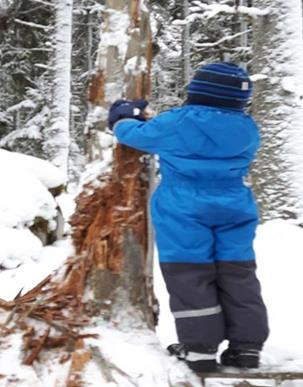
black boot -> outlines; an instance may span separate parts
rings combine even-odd
[[[175,356],[180,360],[184,360],[190,369],[196,372],[206,373],[211,372],[217,372],[216,354],[216,350],[212,349],[206,349],[199,345],[174,344],[171,344],[167,349],[171,355]]]
[[[230,366],[240,368],[258,368],[259,366],[260,354],[260,350],[250,349],[233,349],[229,348],[221,354],[221,364],[224,366]]]

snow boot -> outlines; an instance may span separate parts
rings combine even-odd
[[[223,366],[230,366],[240,368],[258,368],[259,366],[260,355],[260,351],[255,349],[233,349],[229,348],[224,351],[221,355],[220,359]]]
[[[171,344],[167,349],[171,355],[175,356],[180,360],[184,360],[190,369],[198,373],[211,372],[217,372],[216,354],[216,350],[212,349],[206,349],[199,345],[174,344]]]

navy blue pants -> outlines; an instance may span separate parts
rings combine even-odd
[[[261,296],[260,284],[256,276],[256,268],[253,244],[258,218],[255,202],[250,189],[243,185],[230,186],[194,187],[182,184],[169,184],[161,183],[154,194],[151,203],[152,216],[155,229],[161,268],[170,297],[170,306],[175,319],[179,342],[187,344],[198,344],[215,350],[222,340],[229,339],[231,347],[251,348],[260,349],[268,335],[267,312]]]

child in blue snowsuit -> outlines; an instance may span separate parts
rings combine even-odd
[[[251,93],[252,86],[246,71],[231,63],[215,63],[200,68],[189,85],[187,105],[163,113],[148,121],[144,121],[143,110],[147,104],[143,101],[118,101],[111,107],[109,121],[119,142],[142,151],[160,155],[161,182],[151,200],[151,210],[162,271],[170,297],[170,306],[175,319],[177,332],[180,343],[169,347],[170,352],[185,360],[191,369],[198,371],[216,371],[216,354],[219,343],[226,338],[230,345],[221,356],[221,364],[239,367],[259,367],[259,354],[268,335],[267,315],[256,274],[255,255],[253,245],[258,218],[257,208],[251,190],[243,182],[260,144],[258,128],[253,119],[243,111]]]

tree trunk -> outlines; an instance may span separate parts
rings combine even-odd
[[[147,291],[145,271],[147,266],[148,230],[147,202],[148,194],[148,165],[142,158],[142,153],[125,146],[118,145],[114,151],[114,159],[112,171],[109,175],[99,177],[100,188],[89,185],[90,193],[86,188],[77,199],[78,206],[72,221],[74,229],[74,239],[78,254],[87,254],[92,261],[93,269],[92,285],[94,292],[94,306],[107,319],[122,321],[127,315],[129,319],[147,323],[150,328],[154,326],[154,318],[149,300],[153,299]],[[89,92],[92,116],[98,114],[99,119],[89,130],[106,129],[107,110],[110,104],[119,98],[148,98],[150,91],[151,39],[148,12],[141,1],[135,0],[124,1],[120,0],[108,0],[105,7],[96,75],[92,81]]]
[[[254,73],[263,75],[255,85],[253,105],[253,114],[257,121],[261,125],[263,145],[252,173],[253,183],[259,204],[262,221],[275,218],[294,219],[298,220],[303,213],[303,136],[302,127],[303,113],[302,96],[303,74],[301,70],[303,61],[302,12],[302,4],[300,0],[276,0],[273,5],[272,0],[255,0],[254,5],[261,8],[270,7],[270,12],[268,16],[259,17],[255,22],[254,35],[254,46],[253,65]]]
[[[190,81],[191,74],[190,53],[191,52],[190,47],[190,22],[186,22],[183,27],[182,46],[183,68],[183,78],[184,82],[182,86],[183,93],[186,92],[186,87]],[[186,20],[186,19],[189,15],[189,5],[188,0],[183,0],[183,19]]]
[[[72,46],[71,42],[72,36],[72,16],[73,0],[56,0],[56,22],[55,45],[54,78],[53,100],[52,101],[53,106],[50,127],[45,130],[45,151],[48,156],[49,161],[60,168],[67,177],[70,139],[69,129],[70,113],[71,83],[71,54]]]

